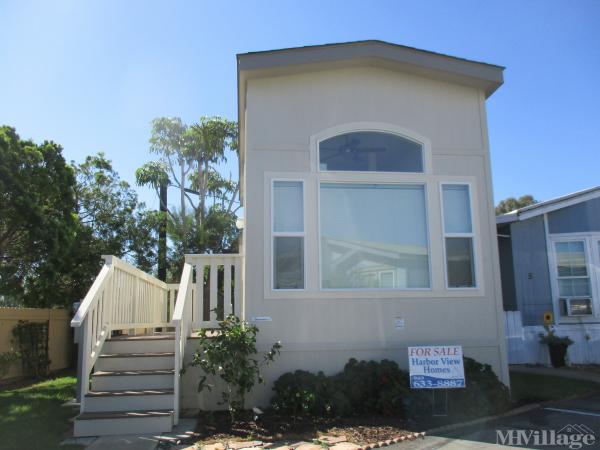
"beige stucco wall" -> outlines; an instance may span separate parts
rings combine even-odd
[[[19,320],[34,322],[49,322],[49,334],[48,338],[50,365],[50,371],[55,371],[70,367],[72,359],[73,342],[70,325],[70,316],[68,310],[58,309],[9,308],[0,308],[0,353],[8,351],[12,349],[17,350],[17,346],[13,344],[13,339],[12,330],[17,325]],[[18,361],[12,365],[6,379],[22,376],[21,363],[22,362]]]
[[[474,89],[374,67],[355,67],[248,80],[246,104],[245,231],[245,318],[270,317],[270,322],[258,322],[260,347],[265,348],[280,339],[283,346],[281,358],[266,374],[272,380],[285,371],[301,369],[331,373],[339,371],[350,357],[362,359],[392,359],[407,368],[407,347],[412,345],[463,344],[465,354],[492,365],[503,381],[508,384],[501,314],[501,301],[484,102],[484,93]],[[368,127],[395,127],[422,138],[428,145],[429,172],[425,177],[428,205],[430,258],[432,289],[423,291],[363,292],[324,292],[319,289],[318,224],[317,204],[319,176],[316,172],[316,140],[325,130],[353,123]],[[300,178],[305,181],[307,290],[300,292],[275,292],[270,289],[270,186],[272,178]],[[439,187],[441,181],[469,182],[472,189],[479,287],[473,290],[446,290]],[[194,395],[195,381],[184,380],[184,406],[191,407],[198,402]],[[258,389],[251,402],[265,404],[270,398],[270,386]],[[380,175],[387,181],[412,180],[407,174]],[[395,317],[405,318],[405,329],[395,329]]]

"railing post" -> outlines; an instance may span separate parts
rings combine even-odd
[[[89,326],[89,315],[84,321],[81,327],[81,359],[81,372],[80,411],[82,414],[85,410],[85,397],[89,390],[89,376],[91,369],[89,366],[90,339]]]
[[[232,313],[231,295],[232,287],[232,272],[231,268],[232,268],[233,259],[227,258],[224,262],[224,298],[224,318],[225,318]]]
[[[179,402],[180,398],[179,394],[180,390],[180,383],[181,353],[181,344],[180,340],[186,338],[181,335],[181,322],[177,321],[175,328],[175,355],[174,360],[175,364],[174,369],[174,424],[177,425],[179,421]]]
[[[218,306],[217,302],[218,284],[218,266],[214,260],[210,263],[210,296],[209,317],[212,322],[212,316],[214,308],[214,320],[217,321],[218,319]]]

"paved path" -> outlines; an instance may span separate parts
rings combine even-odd
[[[155,450],[161,440],[169,439],[175,441],[179,438],[184,438],[194,430],[196,425],[196,419],[181,418],[179,423],[171,433],[164,433],[156,435],[126,435],[67,439],[63,444],[71,444],[84,446],[86,450]],[[189,444],[185,445],[173,445],[168,448],[171,450],[177,450],[189,448]]]
[[[427,437],[426,439],[389,446],[389,450],[437,449],[450,450],[469,449],[478,450],[510,448],[525,448],[547,450],[565,450],[569,446],[534,445],[532,441],[519,446],[507,447],[497,445],[498,440],[497,431],[504,432],[508,430],[521,430],[532,431],[553,430],[557,432],[571,425],[591,430],[595,436],[594,443],[590,445],[583,445],[580,450],[600,450],[600,394],[595,393],[577,399],[563,400],[547,404],[535,409],[516,415]]]
[[[557,376],[570,379],[590,381],[600,383],[600,373],[596,372],[576,369],[562,368],[556,368],[540,366],[516,365],[510,365],[510,372],[526,373],[549,376]]]
[[[439,450],[479,450],[514,449],[514,447],[493,444],[482,442],[472,441],[461,439],[450,438],[439,436],[427,436],[423,439],[417,439],[417,440],[400,444],[396,444],[385,448],[387,450]]]

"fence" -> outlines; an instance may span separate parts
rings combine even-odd
[[[10,351],[13,347],[17,351],[17,346],[12,343],[13,339],[12,330],[17,325],[20,320],[34,322],[48,322],[49,326],[48,334],[48,350],[50,361],[50,371],[57,371],[71,366],[72,359],[73,341],[70,326],[70,315],[68,310],[62,309],[5,308],[0,308],[0,353]],[[12,365],[10,370],[6,376],[6,379],[23,376],[22,368],[19,360]]]
[[[545,333],[543,326],[523,326],[520,311],[505,311],[505,330],[508,358],[509,364],[537,364],[550,365],[547,346],[539,343],[540,333]],[[555,325],[556,334],[560,336],[569,336],[575,343],[568,348],[568,361],[572,364],[600,364],[600,324],[588,324],[581,323],[577,324]]]

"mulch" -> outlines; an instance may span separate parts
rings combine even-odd
[[[253,439],[268,442],[283,442],[312,441],[322,435],[337,436],[345,436],[349,442],[361,445],[388,440],[407,435],[419,430],[416,425],[399,418],[389,417],[316,418],[302,417],[293,418],[268,411],[256,418],[252,416],[252,411],[245,412],[240,419],[232,424],[228,413],[224,412],[203,413],[199,416],[196,431],[198,440],[207,443],[246,439]]]

